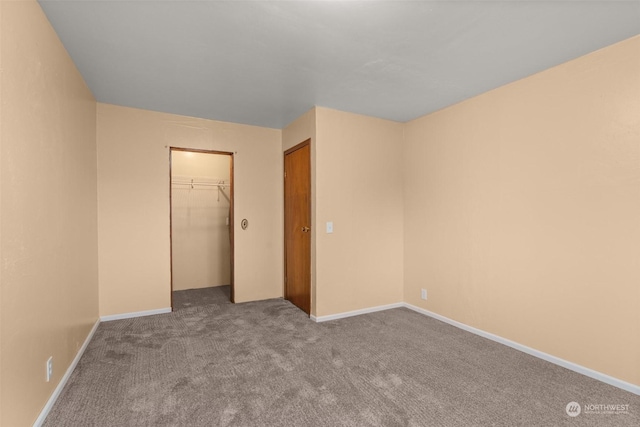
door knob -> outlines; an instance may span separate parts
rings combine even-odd
[[[302,227],[302,232],[306,232],[305,233],[310,231],[310,228],[308,227]]]

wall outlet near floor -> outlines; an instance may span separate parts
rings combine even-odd
[[[425,289],[421,289],[421,299],[426,300],[427,300],[427,290]]]
[[[47,359],[46,366],[46,380],[48,383],[53,375],[53,358],[51,355],[51,357]]]

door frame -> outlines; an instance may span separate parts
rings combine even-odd
[[[283,246],[284,252],[283,256],[284,262],[284,280],[283,293],[284,299],[287,299],[288,292],[287,263],[287,248],[286,229],[287,225],[286,206],[286,181],[285,177],[286,173],[286,156],[306,146],[311,146],[311,138],[309,138],[284,151],[283,156],[283,238],[284,242]],[[312,247],[314,239],[313,237],[315,232],[314,229],[313,224],[310,224],[311,232],[311,244],[309,256],[310,275],[309,278],[309,315],[311,315],[312,307],[312,282],[311,271],[313,267],[311,257]],[[309,217],[311,223],[313,222],[312,201],[312,193],[311,152],[309,152],[309,199],[308,205]]]
[[[176,151],[198,153],[208,154],[227,155],[230,159],[230,211],[229,215],[230,251],[230,302],[235,303],[235,293],[234,289],[235,277],[235,269],[234,254],[235,250],[234,225],[234,153],[230,152],[213,150],[196,149],[179,147],[169,147],[169,204],[170,222],[169,226],[170,244],[170,288],[171,310],[174,311],[173,292],[173,259],[172,212],[172,177],[173,173],[172,166],[172,153]]]

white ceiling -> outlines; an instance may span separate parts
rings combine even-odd
[[[315,105],[404,122],[640,33],[640,1],[313,1],[161,1],[39,0],[42,7],[98,101],[170,113],[277,128],[282,128]]]

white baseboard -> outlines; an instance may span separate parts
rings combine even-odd
[[[46,418],[56,401],[74,370],[101,322],[138,317],[160,314],[169,313],[172,311],[170,307],[166,308],[160,309],[104,316],[101,316],[95,323],[85,340],[83,344],[78,351],[74,359],[63,376],[50,397],[33,425],[35,427],[40,427],[44,422]]]
[[[319,323],[322,322],[340,319],[359,315],[381,311],[387,310],[395,308],[404,307],[406,303],[397,303],[372,307],[363,309],[340,313],[331,315],[319,316],[318,317],[313,315],[310,316],[311,320]]]
[[[396,308],[404,307],[419,313],[433,318],[482,337],[499,343],[523,352],[538,358],[581,374],[640,396],[640,386],[630,383],[560,358],[479,329],[448,318],[405,302],[385,305],[318,317],[313,315],[310,316],[312,321],[319,322],[323,322]]]
[[[35,427],[40,427],[44,422],[47,416],[61,393],[74,370],[85,351],[88,345],[96,331],[101,321],[98,319],[87,336],[83,344],[78,351],[75,357],[58,384],[33,425]]]
[[[113,315],[109,315],[101,316],[100,320],[104,322],[139,317],[148,316],[152,315],[169,313],[172,311],[171,307],[164,308],[151,310],[149,310],[136,312],[132,312]]]
[[[624,381],[560,358],[493,334],[470,326],[407,303],[403,303],[405,307],[414,311],[441,321],[464,330],[507,346],[541,359],[608,384],[635,394],[640,396],[640,386],[629,383]]]
[[[469,332],[510,347],[549,362],[640,396],[640,386],[630,383],[554,356],[465,324],[407,303],[396,303],[318,317],[311,315],[311,319],[317,323],[402,307],[406,308],[441,321]],[[167,313],[171,312],[171,308],[159,309],[113,315],[103,316],[95,323],[78,352],[41,412],[35,422],[33,427],[40,427],[43,423],[67,382],[91,340],[101,321],[108,321]]]

